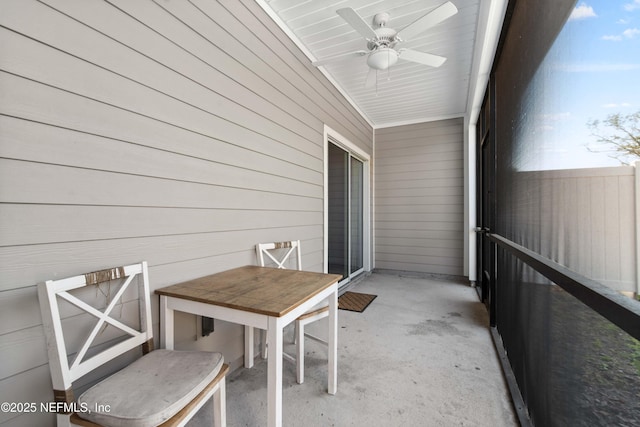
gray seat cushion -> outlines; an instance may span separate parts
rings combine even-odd
[[[77,414],[85,419],[106,426],[132,426],[139,427],[156,426],[166,421],[177,413],[206,387],[218,374],[223,364],[223,358],[220,353],[188,351],[155,350],[89,389],[78,398],[78,402],[82,407],[86,406],[91,412]],[[95,411],[95,407],[105,409],[100,411]]]

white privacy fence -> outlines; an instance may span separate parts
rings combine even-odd
[[[518,188],[517,195],[510,205],[517,211],[518,227],[513,227],[514,237],[527,247],[565,266],[578,273],[595,280],[615,290],[626,293],[639,293],[638,264],[640,233],[640,160],[635,166],[628,166],[582,169],[517,172],[515,178]]]

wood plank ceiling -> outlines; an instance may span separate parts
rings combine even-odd
[[[442,66],[435,68],[401,59],[387,70],[377,72],[376,82],[370,87],[364,87],[369,69],[365,55],[323,65],[325,74],[375,128],[464,116],[469,101],[479,12],[479,0],[451,0],[459,11],[455,15],[396,46],[447,57],[447,61]],[[312,61],[338,55],[367,49],[367,41],[337,14],[336,10],[347,7],[353,8],[370,26],[374,27],[373,20],[376,13],[385,12],[391,15],[386,26],[399,31],[442,4],[444,0],[257,0],[262,6],[302,49]]]

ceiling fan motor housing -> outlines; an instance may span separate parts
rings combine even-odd
[[[379,13],[374,18],[374,23],[379,26],[374,31],[376,35],[376,39],[369,41],[367,47],[371,52],[367,59],[367,64],[372,68],[379,70],[384,70],[398,62],[398,52],[392,48],[397,44],[396,36],[398,31],[384,26],[390,17],[387,13]]]
[[[396,44],[397,40],[396,39],[397,31],[391,28],[381,27],[374,30],[376,34],[376,39],[370,40],[367,45],[369,50],[373,50],[380,47],[392,47]]]

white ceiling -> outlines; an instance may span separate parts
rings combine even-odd
[[[476,83],[489,69],[483,71],[481,63],[484,55],[484,68],[488,67],[486,59],[487,52],[492,58],[500,25],[490,28],[493,5],[507,1],[485,0],[470,0],[451,0],[458,9],[458,13],[398,46],[447,57],[447,61],[438,68],[401,60],[388,70],[378,72],[376,85],[366,89],[365,82],[369,68],[366,63],[366,55],[324,65],[320,69],[375,128],[465,116],[477,97]],[[367,49],[366,40],[336,13],[337,9],[351,7],[373,28],[373,15],[385,11],[391,16],[386,26],[399,31],[447,0],[256,0],[312,61],[336,55]],[[502,23],[503,10],[499,17]],[[487,37],[493,43],[486,43]]]

